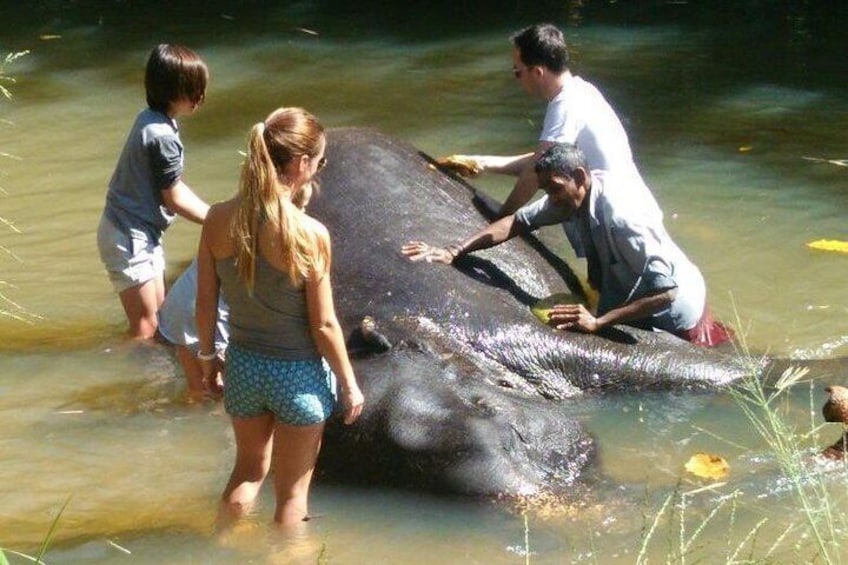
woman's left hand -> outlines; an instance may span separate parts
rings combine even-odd
[[[217,358],[208,361],[202,360],[200,361],[203,374],[203,384],[206,391],[209,395],[215,398],[220,398],[223,394],[223,363],[221,359]]]
[[[361,415],[364,403],[364,396],[355,381],[352,385],[347,387],[342,387],[342,396],[341,401],[344,408],[344,423],[349,425],[355,422]]]
[[[596,317],[582,304],[566,304],[562,305],[555,305],[550,311],[548,324],[558,329],[562,330],[579,331],[587,333],[594,333],[601,329]]]

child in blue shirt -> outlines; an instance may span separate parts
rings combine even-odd
[[[155,47],[148,58],[145,75],[145,87],[148,107],[138,115],[127,139],[109,184],[105,206],[98,230],[98,249],[102,260],[127,316],[131,337],[145,339],[153,337],[157,327],[157,312],[164,300],[164,253],[161,242],[164,232],[178,215],[201,225],[209,207],[183,181],[183,148],[176,119],[191,114],[203,103],[209,76],[207,66],[194,51],[178,45],[162,44]]]

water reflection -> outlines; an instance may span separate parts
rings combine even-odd
[[[140,75],[149,46],[165,38],[195,46],[213,70],[208,103],[183,125],[189,183],[208,200],[224,199],[234,190],[247,126],[280,104],[304,104],[332,126],[372,125],[404,138],[431,154],[512,152],[535,144],[544,104],[526,99],[509,74],[508,32],[538,19],[566,22],[577,3],[542,2],[525,12],[514,2],[499,2],[501,15],[470,13],[466,2],[441,2],[419,14],[416,5],[327,1],[280,7],[249,3],[208,2],[193,12],[162,12],[122,3],[116,11],[88,4],[53,12],[0,6],[3,50],[33,49],[17,66],[16,101],[1,106],[0,149],[22,159],[0,161],[0,216],[14,221],[21,234],[0,228],[0,243],[20,260],[2,254],[2,292],[38,318],[31,324],[0,316],[0,545],[32,552],[68,495],[71,499],[49,555],[58,563],[115,563],[130,553],[144,563],[315,562],[321,554],[331,563],[388,562],[521,562],[526,549],[523,518],[514,508],[393,492],[366,492],[318,483],[312,502],[318,517],[298,543],[279,539],[264,521],[216,537],[213,523],[218,496],[234,454],[226,418],[218,404],[185,406],[174,360],[161,346],[139,351],[121,344],[123,316],[97,258],[93,237],[109,175],[131,119],[143,102]],[[825,161],[845,158],[844,25],[837,5],[829,25],[812,18],[815,3],[785,2],[800,18],[769,28],[786,15],[779,10],[729,26],[712,7],[676,4],[648,14],[638,7],[585,1],[580,25],[569,29],[578,72],[599,84],[625,120],[639,164],[665,211],[669,231],[705,273],[715,311],[728,320],[737,308],[750,346],[782,355],[844,356],[848,353],[844,286],[848,265],[842,256],[807,250],[804,243],[819,238],[845,239],[845,169]],[[585,400],[575,407],[602,449],[582,503],[528,514],[532,562],[634,562],[652,517],[676,488],[693,492],[704,485],[681,478],[683,462],[697,449],[721,453],[731,462],[729,485],[688,497],[694,521],[725,505],[702,539],[725,540],[730,531],[734,550],[765,515],[771,519],[757,535],[773,541],[799,518],[776,463],[731,401],[723,396],[650,396]],[[183,221],[167,233],[166,245],[172,271],[193,255],[199,231]],[[811,429],[824,395],[818,385],[793,397],[788,417],[800,428]],[[665,558],[664,540],[680,536],[673,523],[661,519],[650,556]],[[837,507],[846,501],[841,471],[824,468]],[[505,179],[483,178],[478,186],[501,198],[511,187]],[[827,427],[810,436],[810,455],[838,435]],[[725,8],[738,16],[748,2]],[[42,33],[62,35],[60,39],[38,40]],[[272,504],[267,490],[260,504]]]

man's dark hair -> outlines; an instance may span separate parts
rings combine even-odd
[[[568,69],[569,59],[569,54],[562,31],[552,24],[537,24],[528,27],[514,34],[510,38],[513,44],[519,51],[521,61],[527,66],[542,66],[559,75]]]
[[[198,54],[186,47],[176,45],[160,44],[151,51],[146,67],[145,77],[146,99],[149,107],[164,113],[168,111],[169,105],[182,99],[188,100],[194,103],[199,103],[204,100],[208,77],[208,69]]]
[[[576,145],[569,143],[556,143],[544,151],[537,159],[534,166],[536,174],[545,173],[572,178],[574,172],[578,167],[588,171],[585,154]]]

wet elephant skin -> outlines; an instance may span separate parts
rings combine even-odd
[[[594,445],[578,421],[569,415],[568,405],[587,392],[675,389],[711,390],[741,377],[747,368],[743,359],[692,346],[674,337],[622,327],[601,336],[556,331],[539,323],[529,306],[553,293],[572,293],[565,281],[575,277],[539,252],[531,241],[517,239],[495,248],[470,255],[450,266],[410,262],[399,250],[406,241],[419,239],[439,246],[454,242],[487,224],[470,186],[433,168],[432,161],[414,148],[374,130],[351,128],[328,131],[327,165],[320,177],[321,189],[311,200],[308,212],[326,224],[333,241],[333,283],[336,308],[343,328],[351,333],[369,316],[391,347],[381,352],[370,351],[369,340],[352,339],[350,345],[355,369],[365,391],[367,407],[359,423],[349,428],[330,424],[319,468],[323,474],[339,478],[469,494],[496,494],[560,490],[573,483],[593,457]]]

